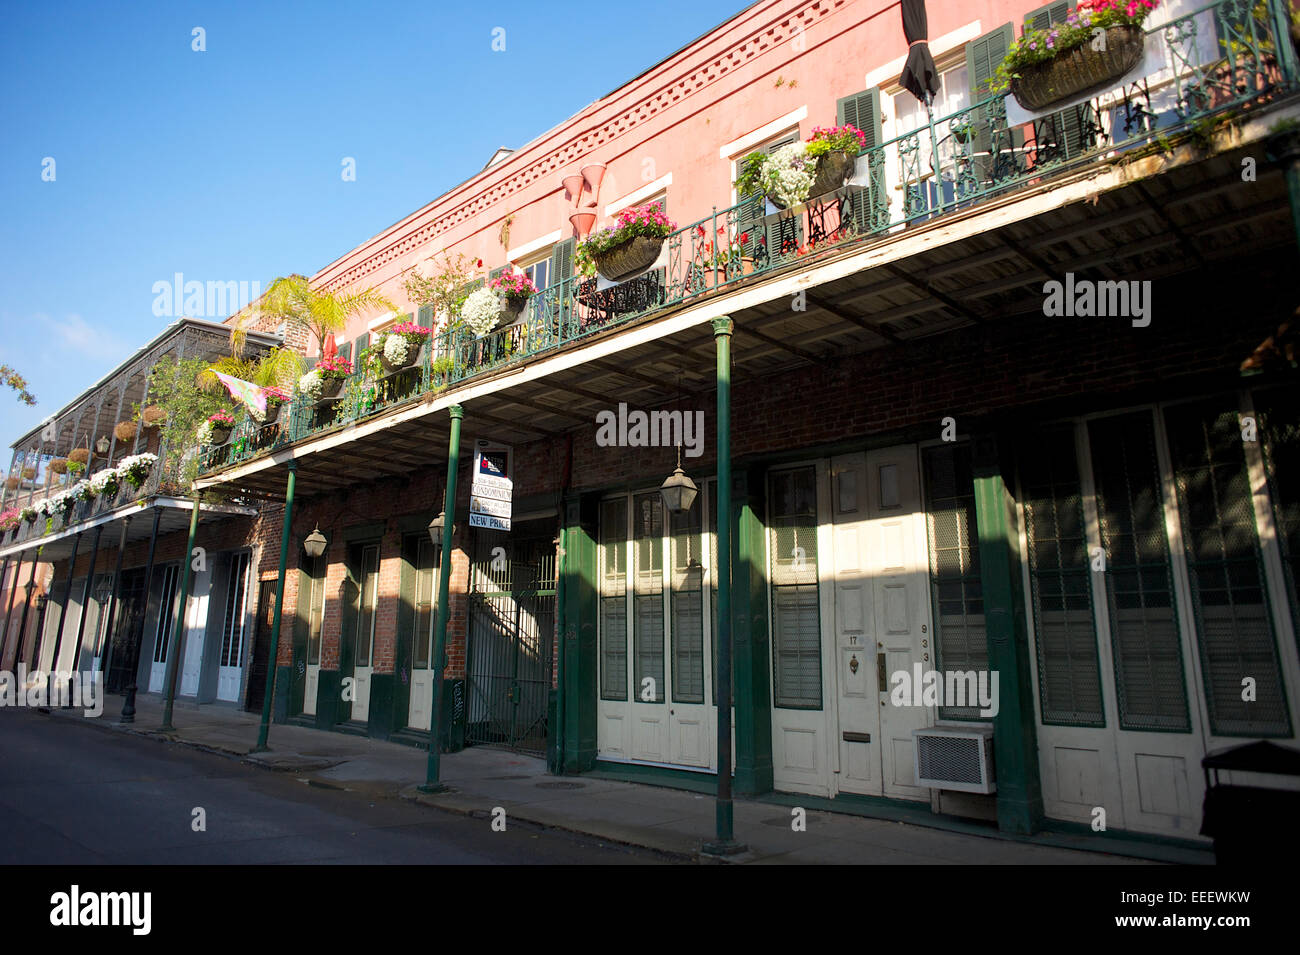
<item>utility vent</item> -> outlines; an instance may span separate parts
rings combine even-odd
[[[996,791],[992,746],[992,727],[963,726],[936,726],[913,731],[918,786],[944,790],[991,794]]]

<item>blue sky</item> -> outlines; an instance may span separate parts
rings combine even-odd
[[[154,284],[181,272],[187,280],[262,283],[289,272],[311,273],[479,170],[499,145],[520,146],[742,9],[747,0],[669,0],[652,3],[549,3],[281,2],[200,2],[62,3],[5,2],[0,49],[0,360],[24,373],[40,403],[29,408],[0,391],[0,445],[6,447],[151,339],[172,319],[153,315]],[[341,180],[343,157],[356,160],[356,181]],[[504,28],[505,51],[493,52],[493,29]],[[205,52],[193,51],[195,26],[204,29]],[[53,158],[53,182],[41,178]],[[599,25],[583,32],[584,18]]]

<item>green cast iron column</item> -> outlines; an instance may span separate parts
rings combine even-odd
[[[1012,501],[999,458],[997,438],[985,435],[974,440],[974,495],[990,670],[999,673],[998,712],[993,719],[997,791],[997,820],[1000,830],[1020,834],[1031,834],[1044,817],[1036,742],[1036,727],[1023,594],[1020,584],[1018,534],[1012,516]]]
[[[717,780],[715,812],[716,831],[714,842],[705,845],[704,851],[711,854],[733,854],[744,850],[734,841],[734,813],[732,797],[732,728],[731,561],[731,526],[733,518],[731,506],[730,393],[730,340],[734,325],[728,316],[721,316],[711,321],[716,342],[717,432],[717,500],[719,519],[717,523],[718,582],[717,611],[718,670],[717,679],[718,712],[717,727]]]
[[[160,731],[175,732],[172,720],[176,681],[183,644],[190,579],[194,572],[193,555],[200,511],[200,496],[195,493],[187,544],[181,570],[181,582],[176,625],[168,654],[164,681],[165,693]]]
[[[440,783],[440,739],[442,728],[442,683],[444,670],[450,605],[450,587],[460,434],[463,409],[459,404],[449,407],[450,425],[442,549],[439,568],[439,600],[433,652],[433,693],[426,782],[420,789],[426,792],[441,792],[447,788]]]
[[[291,459],[288,463],[288,470],[284,513],[282,520],[282,535],[272,623],[272,632],[268,650],[269,656],[266,682],[258,741],[252,752],[265,752],[267,748],[277,669],[279,640],[282,616],[284,586],[289,548],[291,541],[292,514],[296,481],[296,461]]]
[[[732,571],[733,664],[735,700],[735,786],[737,792],[750,795],[770,792],[773,788],[767,609],[765,532],[762,521],[764,476],[758,468],[737,475],[733,483],[733,507],[736,517]]]
[[[596,731],[596,703],[598,699],[596,621],[598,616],[597,577],[597,550],[598,500],[574,495],[564,501],[565,547],[565,591],[562,652],[565,658],[561,691],[565,698],[564,711],[563,771],[567,774],[587,772],[593,768],[597,758]]]

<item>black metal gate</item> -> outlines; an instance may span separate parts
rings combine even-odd
[[[467,657],[467,743],[501,744],[520,752],[545,755],[549,693],[552,683],[555,611],[555,546],[551,537],[513,541],[504,535],[480,534],[476,557],[470,568],[469,618]]]

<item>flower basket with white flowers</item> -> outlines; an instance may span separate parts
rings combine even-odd
[[[501,303],[499,294],[491,288],[484,287],[475,290],[466,299],[461,309],[461,320],[476,336],[480,337],[490,332],[497,324],[501,316]]]
[[[28,506],[21,509],[20,514],[21,519],[28,523],[34,523],[39,515],[39,513],[35,507]]]
[[[111,498],[117,494],[120,488],[120,479],[116,469],[102,469],[94,474],[89,480],[90,487],[98,495]]]
[[[423,343],[431,333],[431,329],[407,321],[396,325],[382,334],[375,345],[381,366],[390,374],[411,367],[418,360]]]
[[[157,460],[157,455],[148,452],[131,456],[122,460],[117,468],[117,472],[120,478],[137,490],[141,488]]]

